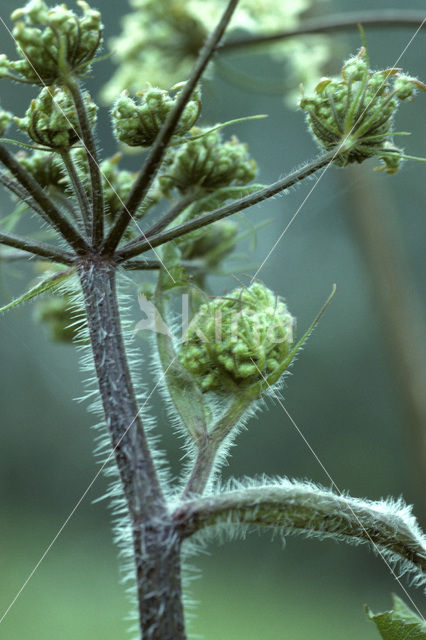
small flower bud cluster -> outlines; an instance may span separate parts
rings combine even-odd
[[[382,71],[372,72],[369,68],[366,49],[362,47],[357,55],[349,59],[342,68],[341,78],[323,78],[317,85],[312,96],[301,96],[300,105],[307,113],[307,122],[317,142],[327,150],[336,149],[336,164],[342,166],[354,162],[361,162],[373,156],[378,156],[384,161],[387,173],[396,173],[404,153],[394,145],[392,140],[393,128],[393,117],[398,107],[398,100],[411,99],[417,88],[426,88],[419,81],[401,73],[399,69],[389,69]]]
[[[3,136],[7,129],[12,119],[12,114],[0,108],[0,136]]]
[[[20,129],[24,130],[34,142],[50,149],[61,150],[69,150],[79,139],[79,125],[74,103],[68,92],[58,88],[45,87],[36,99],[32,100],[24,118],[13,118]],[[97,106],[90,100],[90,96],[86,93],[85,100],[90,123],[94,125],[96,118]]]
[[[208,269],[215,269],[222,261],[233,249],[236,242],[238,231],[238,227],[233,221],[224,219],[216,222],[204,228],[195,231],[177,240],[183,260],[202,260]]]
[[[109,221],[112,222],[117,214],[121,209],[134,184],[136,173],[117,167],[122,156],[119,152],[113,156],[105,160],[100,164],[103,186],[105,207],[108,215]],[[157,203],[162,195],[154,184],[144,200],[143,207],[135,213],[135,218],[139,218],[143,216],[150,207]],[[130,238],[135,232],[139,234],[139,230],[129,226],[124,238]]]
[[[293,341],[294,317],[288,312],[285,302],[262,284],[255,283],[249,287],[234,290],[229,296],[215,299],[211,302],[201,305],[199,311],[190,324],[178,355],[180,361],[197,380],[203,392],[214,391],[229,392],[248,387],[259,382],[278,369],[290,351]]]
[[[130,146],[137,146],[148,147],[153,144],[168,115],[174,106],[179,95],[171,97],[169,92],[155,87],[151,87],[136,94],[137,100],[130,97],[127,91],[123,91],[115,103],[112,112],[112,117],[115,135],[121,141]],[[195,123],[199,116],[201,108],[200,96],[198,91],[194,93],[194,98],[186,105],[175,131],[175,135],[184,135]]]
[[[236,137],[225,143],[221,142],[221,135],[219,131],[209,131],[194,127],[191,131],[191,135],[200,137],[186,143],[175,153],[166,174],[160,177],[160,183],[165,193],[169,193],[173,188],[177,188],[182,194],[190,192],[195,188],[199,188],[207,192],[233,185],[245,185],[255,177],[257,166],[254,160],[249,157],[246,144],[241,144]]]
[[[79,77],[86,73],[102,41],[102,26],[100,13],[92,9],[84,0],[76,0],[82,11],[82,17],[77,15],[64,4],[49,8],[43,0],[30,0],[23,8],[15,10],[11,16],[13,20],[18,19],[13,32],[22,59],[11,63],[4,57],[0,62],[0,76],[12,71],[16,79],[42,86],[55,84],[67,79],[71,73]]]
[[[15,157],[20,163],[33,177],[43,188],[53,188],[61,191],[65,190],[69,182],[62,162],[57,154],[36,150],[29,155],[25,152],[20,151]]]
[[[51,296],[43,300],[38,303],[36,314],[36,320],[47,325],[51,339],[56,342],[72,343],[79,333],[75,325],[75,319],[69,294]]]

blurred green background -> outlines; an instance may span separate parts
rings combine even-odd
[[[407,311],[396,318],[398,336],[406,335],[416,346],[409,363],[421,354],[424,310],[424,165],[407,162],[396,176],[372,172],[374,161],[360,167],[328,170],[259,274],[259,278],[286,299],[302,330],[310,323],[335,282],[339,291],[294,367],[284,393],[286,407],[340,489],[361,497],[403,496],[425,527],[426,517],[423,436],[407,395],[415,387],[392,348],[396,340],[386,335],[386,316],[370,264],[380,264],[394,282],[392,268],[403,283],[388,292],[394,308]],[[28,304],[1,317],[0,370],[1,437],[0,460],[0,618],[98,470],[92,454],[94,433],[84,404],[73,400],[85,394],[75,349],[50,343],[44,327],[32,323],[33,306]],[[390,607],[390,592],[405,596],[381,559],[366,549],[288,538],[285,545],[267,535],[252,534],[244,541],[209,545],[208,553],[190,561],[201,573],[191,587],[192,599],[198,603],[190,629],[196,638],[217,639],[359,640],[379,637],[362,610],[365,602],[376,610]],[[107,640],[126,637],[128,605],[121,585],[106,502],[91,503],[106,490],[106,479],[98,479],[0,626],[0,638],[54,640],[101,638]],[[268,184],[318,153],[305,127],[303,114],[284,105],[280,96],[256,91],[256,77],[273,82],[283,69],[264,54],[241,53],[227,64],[253,77],[250,88],[232,86],[217,74],[204,85],[203,125],[246,115],[268,113],[269,119],[241,124],[228,130],[247,143],[260,168],[259,181]],[[330,485],[322,470],[280,407],[272,403],[240,436],[222,476],[286,475]],[[272,222],[258,234],[256,246],[245,239],[227,270],[254,272],[315,183],[311,180],[240,217],[242,229],[268,219]],[[366,29],[373,69],[393,66],[415,29]],[[403,142],[408,154],[424,155],[424,95],[409,104],[402,104],[395,128],[415,134]],[[152,413],[158,416],[158,432],[175,474],[180,471],[181,444],[169,428],[160,396],[154,394]],[[33,273],[28,265],[12,264],[1,267],[0,298],[3,305],[15,294],[23,292]],[[422,76],[425,32],[417,36],[397,64],[411,74]],[[2,81],[1,104],[21,116],[33,92]],[[336,58],[328,70],[335,73],[343,59],[360,46],[356,31],[331,37]],[[96,3],[103,13],[107,37],[119,31],[119,18],[127,6],[102,0]],[[396,0],[374,2],[347,0],[335,4],[334,10],[398,8]],[[115,152],[106,108],[102,108],[97,129],[105,155]],[[94,97],[112,71],[108,59],[95,67],[94,78],[86,83]],[[212,277],[209,282],[212,292],[220,294],[236,286],[233,276]],[[1,16],[6,22],[15,2],[2,0]],[[3,26],[2,49],[13,56],[13,47]],[[422,593],[409,591],[419,608],[425,610]],[[8,198],[1,192],[1,212],[12,210]],[[404,3],[406,9],[421,9],[421,1]],[[127,166],[137,168],[140,158],[128,157]],[[333,12],[332,5],[323,4],[317,11]],[[383,264],[388,248],[395,259]],[[137,345],[146,352],[148,343],[140,339]],[[400,290],[404,293],[400,301],[391,297]],[[135,287],[135,323],[138,318]]]

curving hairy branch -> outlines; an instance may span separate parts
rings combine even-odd
[[[414,581],[418,584],[426,584],[426,538],[419,528],[410,508],[401,501],[382,500],[377,502],[340,495],[310,483],[282,479],[273,483],[248,486],[240,485],[236,489],[182,503],[174,512],[174,518],[182,537],[186,538],[209,527],[237,525],[242,526],[252,525],[281,530],[283,534],[301,534],[308,537],[327,538],[354,544],[366,543],[387,561],[402,563],[402,569],[414,575]]]

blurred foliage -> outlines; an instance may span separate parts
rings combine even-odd
[[[367,269],[354,236],[350,214],[351,182],[357,180],[355,170],[328,170],[258,276],[287,301],[297,317],[301,334],[335,281],[338,286],[337,296],[292,369],[284,394],[286,407],[340,488],[367,498],[402,494],[408,502],[418,502],[414,511],[424,523],[426,505],[419,501],[424,483],[414,471],[406,422],[381,333],[381,321]],[[97,471],[93,456],[92,420],[84,405],[72,401],[85,393],[74,348],[52,345],[43,327],[32,325],[33,308],[29,303],[1,318],[0,362],[0,405],[2,409],[2,442],[0,458],[0,497],[3,515],[0,521],[1,615]],[[208,638],[281,640],[285,633],[291,640],[336,639],[359,640],[379,637],[361,608],[365,601],[375,610],[388,607],[388,593],[398,587],[383,563],[364,550],[290,539],[286,549],[264,537],[252,537],[247,542],[208,547],[213,557],[191,562],[204,569],[204,577],[191,585],[194,598],[201,601],[192,629]],[[20,639],[117,638],[125,636],[127,605],[117,580],[118,564],[111,541],[109,512],[104,503],[94,506],[89,502],[104,492],[106,480],[101,477],[2,624],[1,636]],[[263,184],[276,179],[317,152],[304,125],[304,115],[284,105],[280,97],[234,87],[217,77],[204,84],[202,126],[244,115],[269,113],[268,120],[240,124],[234,129],[240,140],[247,142],[260,167]],[[272,406],[239,437],[227,475],[282,474],[325,482],[323,472],[279,406]],[[424,166],[411,164],[394,176],[374,175],[375,188],[390,201],[389,217],[405,250],[414,290],[422,291],[424,267]],[[261,264],[313,184],[306,185],[236,218],[242,229],[269,218],[274,221],[259,233],[255,248],[249,238],[237,245],[235,262],[229,261],[230,272],[246,262]],[[368,30],[369,57],[378,68],[392,65],[412,35],[412,30]],[[33,273],[31,265],[5,265],[0,262],[0,305],[22,292]],[[404,141],[407,152],[421,155],[425,139],[419,124],[424,108],[421,100],[400,111],[398,128],[416,130],[416,136]],[[179,440],[170,432],[161,398],[155,393],[152,413],[158,415],[158,429],[175,473],[180,469]],[[283,70],[263,53],[259,58],[252,52],[238,62],[241,72],[272,78]],[[23,115],[34,92],[5,83],[2,87],[2,106]],[[330,63],[330,73],[336,73],[343,59],[359,46],[359,34],[333,36],[336,64]],[[424,35],[418,35],[400,62],[411,75],[424,73],[421,54]],[[122,4],[98,1],[108,33],[117,33]],[[97,129],[105,155],[114,153],[107,109],[99,112]],[[96,66],[87,85],[94,97],[112,72],[108,59]],[[219,294],[236,287],[232,276],[209,278],[210,291]],[[371,3],[346,0],[335,9],[356,10],[371,8]],[[140,157],[128,156],[123,163],[132,172],[140,165]],[[2,0],[1,15],[6,20],[16,2]],[[396,0],[379,0],[374,9],[400,7]],[[135,324],[138,320],[137,285],[126,284],[127,291],[134,292]],[[0,210],[10,212],[10,202],[1,191]],[[12,56],[13,47],[5,36],[2,42],[5,52]],[[28,216],[21,229],[35,229],[35,221]],[[146,353],[149,342],[138,335],[140,348]],[[415,0],[406,7],[419,10],[423,4]],[[131,275],[138,284],[144,278]]]

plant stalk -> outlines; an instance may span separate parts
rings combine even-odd
[[[96,146],[91,126],[89,120],[82,92],[78,81],[69,79],[67,86],[72,96],[76,110],[81,132],[81,140],[86,151],[86,155],[89,169],[92,199],[93,206],[92,213],[92,242],[95,248],[99,247],[103,239],[104,226],[103,191],[101,174]]]
[[[98,256],[82,259],[78,268],[84,297],[94,363],[107,426],[131,523],[133,552],[134,556],[141,638],[145,640],[185,640],[184,621],[181,594],[180,555],[180,538],[177,534],[163,495],[148,443],[140,417],[123,341],[115,283],[115,265],[103,260]]]
[[[246,196],[186,222],[152,236],[148,239],[133,244],[129,243],[117,251],[116,255],[121,262],[129,259],[149,250],[216,221],[244,210],[283,191],[313,174],[333,161],[338,153],[338,148],[322,155],[298,170],[268,186]]]
[[[223,53],[237,49],[266,44],[304,35],[326,33],[348,29],[357,28],[360,24],[364,27],[368,25],[378,28],[400,27],[410,27],[425,26],[424,14],[417,11],[396,10],[391,9],[378,12],[371,11],[359,12],[349,12],[342,15],[332,15],[305,21],[296,28],[263,35],[230,40],[218,46],[218,52]]]
[[[52,200],[35,179],[24,168],[6,148],[4,145],[0,144],[0,160],[10,171],[22,186],[44,211],[51,224],[78,253],[81,253],[88,249],[87,244],[69,221],[64,216]]]

